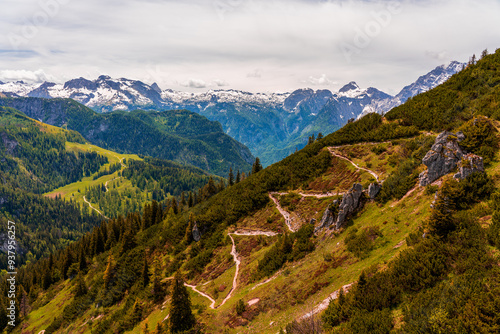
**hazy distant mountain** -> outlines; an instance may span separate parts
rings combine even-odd
[[[103,75],[93,81],[82,78],[74,79],[62,84],[58,84],[46,82],[38,85],[28,84],[22,81],[5,83],[0,83],[0,91],[9,96],[23,96],[49,98],[71,98],[99,112],[108,112],[118,110],[128,111],[137,109],[158,110],[184,109],[196,112],[211,120],[220,122],[225,133],[247,146],[255,156],[259,156],[265,166],[277,161],[306,144],[309,136],[320,133],[328,134],[342,127],[348,120],[370,112],[384,113],[405,102],[408,98],[431,89],[447,80],[450,76],[459,71],[464,64],[452,61],[448,66],[443,65],[436,68],[413,83],[403,88],[401,92],[395,96],[391,96],[373,87],[362,89],[354,82],[348,83],[337,92],[327,90],[299,89],[290,93],[252,93],[235,90],[211,90],[201,93],[192,93],[161,89],[156,83],[149,85],[139,81],[122,78],[114,79]]]

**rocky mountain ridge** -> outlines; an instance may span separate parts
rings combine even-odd
[[[21,82],[0,83],[0,92],[8,96],[21,96],[45,98],[70,98],[87,106],[98,112],[108,112],[116,110],[130,111],[135,109],[158,110],[184,109],[198,113],[213,121],[220,122],[225,133],[246,145],[255,156],[259,156],[264,165],[274,163],[306,145],[310,136],[320,133],[327,134],[337,130],[350,120],[371,112],[385,113],[392,108],[403,103],[410,97],[433,88],[447,79],[462,68],[464,64],[457,62],[452,62],[448,65],[439,66],[410,85],[405,87],[398,95],[392,96],[372,87],[363,90],[352,80],[336,92],[325,89],[315,90],[307,88],[285,93],[253,93],[236,90],[211,90],[200,93],[181,92],[170,89],[162,90],[156,83],[149,85],[140,81],[123,78],[115,79],[102,74],[95,80],[79,78],[60,84],[46,82],[37,85]]]

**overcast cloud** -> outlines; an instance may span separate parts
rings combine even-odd
[[[62,82],[75,77],[94,79],[101,74],[142,80],[150,84],[156,82],[163,89],[198,91],[235,88],[250,91],[288,91],[302,87],[337,89],[349,81],[355,81],[362,87],[373,86],[393,94],[434,67],[452,60],[467,61],[469,56],[486,48],[493,52],[500,44],[500,2],[496,0],[473,1],[447,0],[429,1],[255,0],[191,0],[119,0],[2,0],[0,17],[0,81],[22,80],[37,82],[48,80]]]

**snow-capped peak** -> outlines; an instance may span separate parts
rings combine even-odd
[[[359,90],[360,88],[357,84],[356,82],[352,81],[342,87],[339,91],[339,93],[344,93],[353,90]]]

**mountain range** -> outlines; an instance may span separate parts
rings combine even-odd
[[[40,84],[29,84],[21,81],[17,82],[0,83],[0,92],[7,96],[19,96],[43,98],[71,98],[101,113],[120,110],[129,111],[137,109],[156,110],[186,109],[200,114],[211,120],[220,122],[224,132],[247,146],[254,155],[259,156],[264,166],[276,162],[305,145],[311,135],[320,133],[327,134],[340,128],[352,119],[371,112],[376,112],[382,114],[403,103],[409,98],[433,88],[446,81],[449,77],[463,68],[464,64],[453,60],[447,65],[441,65],[404,88],[397,95],[392,96],[372,87],[362,90],[354,81],[344,85],[337,93],[327,90],[299,89],[289,93],[252,93],[235,90],[212,90],[201,93],[192,93],[161,89],[156,83],[149,85],[140,81],[123,78],[116,79],[103,75],[92,81],[82,78],[74,79],[62,84],[47,82]]]

